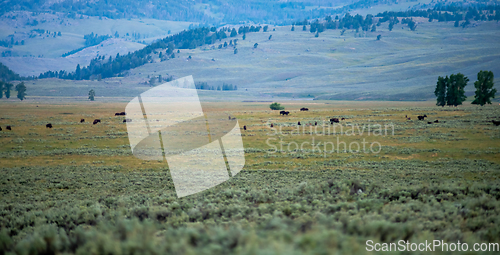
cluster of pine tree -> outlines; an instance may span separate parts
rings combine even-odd
[[[22,78],[17,74],[4,65],[0,62],[0,81],[6,81],[17,80],[21,80]]]
[[[218,31],[215,27],[210,28],[202,27],[180,32],[175,35],[164,38],[153,43],[140,50],[121,56],[118,53],[114,59],[111,55],[107,60],[102,56],[92,59],[90,65],[82,68],[79,64],[74,72],[67,72],[63,70],[59,71],[50,71],[40,74],[38,78],[55,78],[75,80],[79,80],[100,79],[123,75],[123,72],[127,71],[153,61],[153,56],[156,56],[157,51],[161,51],[158,56],[162,61],[175,57],[174,49],[193,49],[208,44],[212,44],[221,39],[227,38],[228,28],[223,28]],[[250,27],[248,31],[256,32],[260,29]],[[166,49],[165,54],[162,53]]]
[[[412,31],[415,31],[417,24],[411,17],[421,17],[428,18],[431,22],[435,19],[441,22],[450,21],[455,21],[455,27],[461,26],[465,27],[470,23],[469,19],[480,20],[500,20],[500,5],[475,5],[465,6],[454,4],[443,6],[439,5],[433,9],[400,11],[401,12],[386,11],[375,16],[379,18],[377,25],[378,26],[382,23],[389,21],[389,30],[393,29],[394,25],[400,23],[398,18],[403,18],[401,24],[407,24]],[[376,26],[373,25],[374,16],[370,14],[363,16],[359,14],[353,16],[348,13],[343,17],[339,18],[338,14],[334,19],[330,16],[326,16],[323,23],[317,19],[313,22],[309,22],[307,19],[292,23],[292,31],[295,31],[294,26],[303,26],[303,31],[307,30],[306,26],[310,25],[309,32],[318,34],[327,29],[355,29],[357,32],[360,28],[364,31],[376,31]],[[460,24],[458,23],[464,21]]]
[[[463,23],[471,23],[468,21],[472,19],[476,21],[482,20],[485,21],[500,20],[500,5],[487,5],[483,4],[469,5],[465,6],[460,3],[453,3],[448,5],[436,5],[435,9],[419,10],[412,10],[396,12],[391,11],[387,11],[377,14],[376,17],[382,17],[382,23],[392,18],[401,17],[417,17],[428,18],[430,23],[431,21],[436,20],[440,22],[455,21],[455,27],[458,27],[459,21],[464,21],[461,26],[467,26]]]
[[[215,86],[211,86],[206,82],[200,82],[195,84],[196,89],[203,90],[211,90],[224,91],[237,90],[237,86],[236,85],[223,83],[223,84],[221,87],[220,85],[216,87]]]
[[[11,94],[12,87],[14,86],[12,83],[0,81],[0,99],[3,98],[4,94],[7,99],[10,98]],[[21,100],[21,101],[25,99],[26,95],[26,87],[24,83],[25,82],[21,82],[15,86],[15,90],[17,91],[17,98]]]
[[[104,41],[112,37],[109,35],[102,35],[100,36],[91,32],[93,33],[84,35],[85,42],[85,46],[79,48],[74,50],[72,50],[66,53],[62,54],[62,57],[66,57],[70,55],[74,54],[88,47],[94,46],[99,44]]]
[[[460,73],[454,74],[444,77],[439,76],[434,94],[437,98],[437,102],[436,105],[445,107],[445,105],[452,106],[457,106],[462,104],[466,100],[465,89],[469,80],[467,77]],[[482,106],[486,104],[491,104],[491,98],[495,98],[496,89],[493,88],[494,84],[494,76],[492,71],[480,71],[477,76],[478,80],[474,84],[476,89],[475,98],[471,104],[478,104]]]

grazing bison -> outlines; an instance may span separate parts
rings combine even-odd
[[[331,124],[335,123],[339,123],[340,122],[338,118],[331,118],[330,120]]]
[[[290,113],[287,111],[280,111],[280,115],[287,115]]]
[[[492,122],[495,126],[499,126],[500,125],[500,121],[498,121],[492,120]]]
[[[115,113],[115,116],[123,116],[127,114],[124,112],[118,112],[120,113]]]
[[[300,111],[308,111],[310,109],[306,108],[301,108]]]
[[[345,118],[341,118],[341,120],[345,120]]]
[[[96,119],[93,121],[93,125],[97,125],[96,124],[101,122],[101,120],[100,119]]]
[[[411,118],[407,118],[407,120],[411,120]]]
[[[422,116],[417,116],[418,118],[418,120],[426,120],[424,119],[428,116],[426,115]]]
[[[124,123],[128,122],[132,122],[132,119],[124,119],[123,122]]]
[[[434,123],[439,123],[439,120],[435,120]]]
[[[47,123],[49,124],[46,124],[46,128],[52,128],[53,127],[51,123]]]
[[[85,119],[81,119],[80,122],[80,123],[84,123],[85,121]]]
[[[300,127],[301,124],[299,120],[297,125],[299,125]]]
[[[270,126],[272,128],[275,126],[271,123]]]
[[[6,126],[7,131],[8,130],[12,130],[11,127],[12,126]]]
[[[243,130],[247,130],[247,128],[245,124],[243,128],[245,129]]]
[[[429,124],[433,124],[433,122],[426,122]]]
[[[315,126],[317,126],[317,122],[315,122]]]
[[[0,131],[2,131],[2,128],[0,126]]]

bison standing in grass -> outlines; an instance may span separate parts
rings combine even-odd
[[[120,113],[115,113],[115,116],[124,116],[127,114],[124,112],[118,112]]]
[[[338,118],[331,118],[330,120],[331,124],[335,123],[339,123],[340,122]]]
[[[51,123],[47,123],[49,124],[46,124],[46,128],[52,128],[53,127]]]
[[[85,121],[85,119],[81,119],[80,122],[80,123],[84,123]]]
[[[492,120],[492,122],[495,126],[499,126],[500,125],[500,121],[498,121]]]
[[[6,126],[6,129],[11,131],[12,130],[11,126]]]
[[[418,116],[418,120],[426,120],[424,119],[428,116],[426,115],[424,115],[422,116]]]
[[[310,109],[306,108],[301,108],[300,111],[308,111]]]
[[[93,121],[93,125],[97,125],[96,124],[101,122],[101,120],[100,119],[96,119]]]

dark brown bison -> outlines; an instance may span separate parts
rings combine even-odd
[[[492,122],[495,126],[499,126],[500,125],[500,121],[498,121],[492,120]]]
[[[11,129],[12,131],[11,126],[6,126],[6,129],[11,131]]]
[[[306,108],[301,108],[300,111],[308,111],[310,109]]]
[[[428,122],[428,124],[433,124],[433,122]]]
[[[299,125],[300,127],[301,124],[299,120],[297,125]]]
[[[93,125],[97,125],[96,124],[101,122],[101,120],[100,119],[96,119],[93,121]]]
[[[118,112],[120,113],[115,113],[115,116],[123,116],[127,114],[124,112]]]
[[[271,123],[270,126],[272,128],[275,126]]]
[[[128,122],[132,122],[132,119],[124,119],[123,122],[124,123]]]
[[[424,119],[428,116],[426,115],[422,116],[417,116],[418,118],[418,120],[426,120]]]
[[[0,126],[0,131],[2,131],[2,128]]]
[[[81,119],[80,122],[80,123],[84,123],[85,121],[85,119]]]
[[[290,113],[287,111],[280,111],[280,115],[287,115]]]
[[[341,118],[341,120],[345,120],[345,118]]]
[[[331,118],[330,120],[331,124],[335,123],[339,123],[340,122],[338,118]]]
[[[317,126],[317,122],[315,122],[315,126]]]
[[[52,128],[53,127],[51,123],[47,123],[49,124],[46,124],[46,128]]]
[[[439,120],[435,120],[434,123],[439,123]]]
[[[245,130],[247,130],[247,128],[245,124],[243,128]]]

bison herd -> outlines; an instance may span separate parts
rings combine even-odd
[[[127,114],[124,112],[118,112],[120,113],[115,113],[115,116],[124,116]],[[95,125],[102,122],[101,121],[100,119],[94,119],[93,124],[94,125]],[[51,123],[45,124],[46,128],[53,128],[53,124]],[[123,123],[130,122],[132,122],[132,120],[127,118],[128,119],[123,120]],[[6,130],[12,131],[12,127],[10,126],[6,126]],[[80,121],[80,123],[85,123],[85,119],[82,118]],[[0,127],[0,131],[3,131],[2,127]]]
[[[345,118],[330,118],[329,120],[331,124],[336,123],[340,123],[341,120],[345,120]],[[424,121],[428,116],[424,114],[425,115],[421,115],[417,116],[417,120]],[[118,112],[114,114],[116,115],[114,116],[125,116],[127,112]],[[291,112],[282,110],[281,112],[280,110],[280,115],[287,115],[287,117],[290,113]],[[490,121],[496,126],[500,126],[500,121],[492,120]],[[429,124],[438,123],[446,123],[444,122],[440,122],[437,119],[432,122],[430,121],[426,122]],[[94,119],[93,124],[94,125],[101,123],[101,119]],[[132,119],[127,118],[123,120],[123,123],[132,122]],[[49,123],[47,125],[46,123],[46,128],[53,128],[53,124]],[[304,108],[300,108],[300,111],[310,111],[308,110],[310,109],[302,107]],[[10,126],[6,126],[6,130],[12,131],[12,127]],[[408,115],[404,115],[406,120],[411,120],[411,117],[408,117]],[[230,116],[229,115],[229,120],[235,120],[237,119]],[[84,123],[85,119],[81,118],[80,123]],[[297,125],[300,126],[302,125],[300,121],[298,121]],[[275,126],[271,122],[270,126],[271,128]],[[243,128],[245,130],[247,130],[246,124]],[[317,126],[317,122],[315,122],[313,126]],[[0,127],[0,131],[3,131],[2,127]],[[309,124],[307,125],[311,125],[313,124]]]

